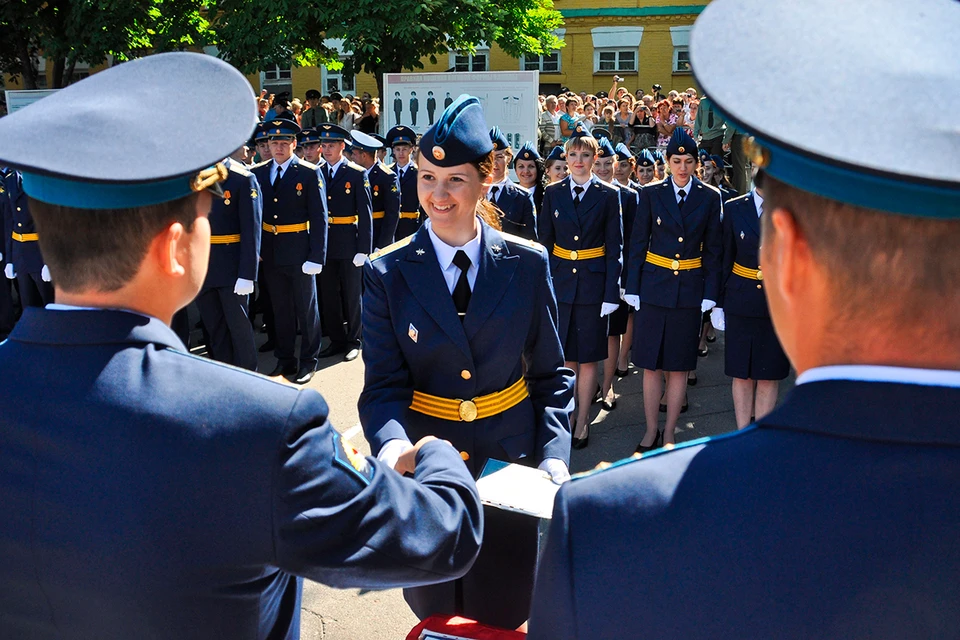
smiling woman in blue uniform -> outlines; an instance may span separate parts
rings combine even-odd
[[[414,235],[372,255],[365,269],[363,310],[365,383],[359,402],[360,418],[368,441],[381,460],[390,463],[414,440],[429,434],[452,442],[475,475],[490,458],[540,466],[558,482],[566,481],[570,447],[568,415],[572,408],[572,372],[563,367],[563,356],[557,332],[557,312],[545,249],[534,242],[497,231],[498,215],[482,196],[493,174],[493,150],[478,99],[461,95],[422,138],[418,180],[419,200],[429,219]],[[405,591],[405,597],[417,616],[458,613],[496,626],[515,628],[527,618],[538,541],[536,519],[487,508],[483,549],[473,570],[461,580]]]
[[[508,168],[513,158],[513,151],[499,127],[493,127],[489,132],[494,148],[494,172],[492,182],[487,193],[487,198],[502,213],[501,224],[504,231],[532,240],[537,240],[536,218],[533,201],[528,191],[517,186],[508,176]]]
[[[608,317],[619,307],[619,280],[621,273],[622,230],[619,196],[615,188],[599,180],[591,173],[599,151],[598,141],[579,126],[564,148],[571,176],[546,188],[539,224],[540,239],[551,254],[551,272],[558,300],[560,333],[566,365],[577,373],[577,408],[573,444],[573,448],[582,448],[588,445],[588,412],[596,393],[598,381],[598,363],[607,358]]]
[[[631,240],[630,260],[625,299],[637,309],[634,346],[634,363],[644,369],[644,401],[646,431],[637,448],[640,453],[674,441],[675,430],[686,392],[687,373],[696,367],[702,313],[714,307],[718,296],[721,263],[720,194],[693,177],[698,156],[696,143],[679,127],[674,133],[666,150],[672,177],[658,184],[645,186],[640,193],[639,207]],[[659,401],[663,390],[662,371],[667,373],[666,397],[667,415],[662,435],[658,430]]]

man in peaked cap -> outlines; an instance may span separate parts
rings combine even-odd
[[[229,172],[218,162],[247,139],[257,119],[250,86],[238,71],[211,56],[171,52],[116,65],[0,120],[0,162],[20,169],[56,289],[57,305],[28,309],[0,352],[0,557],[0,638],[297,639],[303,576],[337,587],[383,588],[427,584],[464,575],[478,551],[482,516],[475,486],[456,450],[439,440],[421,442],[396,468],[415,473],[411,479],[356,451],[331,427],[322,396],[187,353],[168,325],[175,311],[193,299],[203,283],[210,247],[210,192]],[[183,113],[180,96],[185,92],[201,103],[219,104],[215,117]],[[177,138],[196,142],[170,153]],[[142,128],[145,114],[153,126]]]
[[[889,104],[890,87],[900,85],[955,105],[960,99],[960,2],[875,0],[868,7],[822,0],[716,0],[703,11],[692,31],[690,52],[697,81],[730,123],[753,137],[746,154],[765,172],[759,261],[754,269],[725,274],[728,286],[761,288],[766,293],[773,325],[798,375],[797,385],[780,406],[756,424],[733,434],[641,456],[567,485],[558,494],[530,621],[531,640],[612,637],[635,625],[647,636],[665,638],[924,638],[960,636],[960,545],[960,421],[960,294],[960,136],[952,112],[911,119],[907,102],[874,114],[876,103]],[[878,144],[876,134],[895,118],[912,145]],[[672,606],[696,592],[696,603],[676,616],[656,610]],[[638,617],[637,602],[650,613]]]
[[[403,125],[397,125],[389,130],[386,137],[386,143],[390,148],[395,161],[390,167],[397,175],[401,201],[399,219],[395,235],[397,239],[402,239],[411,235],[418,229],[422,221],[421,219],[417,186],[418,167],[411,159],[413,148],[417,141],[416,133],[411,129]]]
[[[4,232],[6,263],[4,267],[4,274],[7,279],[16,281],[22,307],[41,307],[52,302],[54,298],[54,290],[49,269],[45,263],[39,243],[36,225],[31,213],[27,195],[23,189],[21,172],[8,168],[5,175],[0,175],[0,187],[3,191],[0,195],[0,213],[4,220]]]
[[[384,145],[372,136],[355,130],[350,132],[354,149],[353,158],[363,169],[368,182],[371,195],[373,226],[373,244],[375,249],[381,249],[393,243],[400,212],[400,195],[396,174],[377,159],[377,154]]]

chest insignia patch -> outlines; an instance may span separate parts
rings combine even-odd
[[[413,342],[417,344],[418,338],[418,331],[412,323],[408,327],[408,335]]]

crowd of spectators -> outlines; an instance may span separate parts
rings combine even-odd
[[[379,99],[371,97],[366,91],[361,96],[341,95],[338,91],[322,96],[318,90],[312,89],[307,91],[303,102],[298,98],[291,99],[289,93],[269,94],[264,89],[258,99],[258,110],[261,121],[281,117],[294,120],[304,128],[312,128],[324,123],[334,123],[349,131],[356,129],[368,133],[376,133],[379,128]]]

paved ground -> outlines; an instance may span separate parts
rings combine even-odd
[[[306,639],[342,640],[394,640],[402,638],[418,623],[404,602],[400,590],[373,592],[331,589],[307,580],[304,589],[302,620],[302,637]],[[595,405],[591,413],[590,447],[572,453],[571,472],[589,470],[602,461],[612,461],[631,455],[642,434],[643,411],[641,373],[631,369],[630,375],[615,384],[615,390],[621,394],[616,410],[608,412]],[[723,333],[718,341],[710,346],[710,354],[699,361],[699,384],[688,388],[689,412],[682,415],[677,434],[678,442],[719,434],[735,429],[729,379],[723,375]],[[358,425],[357,399],[363,384],[363,359],[346,364],[337,357],[321,361],[320,370],[309,386],[322,393],[330,407],[330,418],[339,431],[364,453],[370,452]],[[260,356],[260,370],[269,372],[277,363],[270,353]],[[263,343],[265,336],[258,333],[258,343]]]

